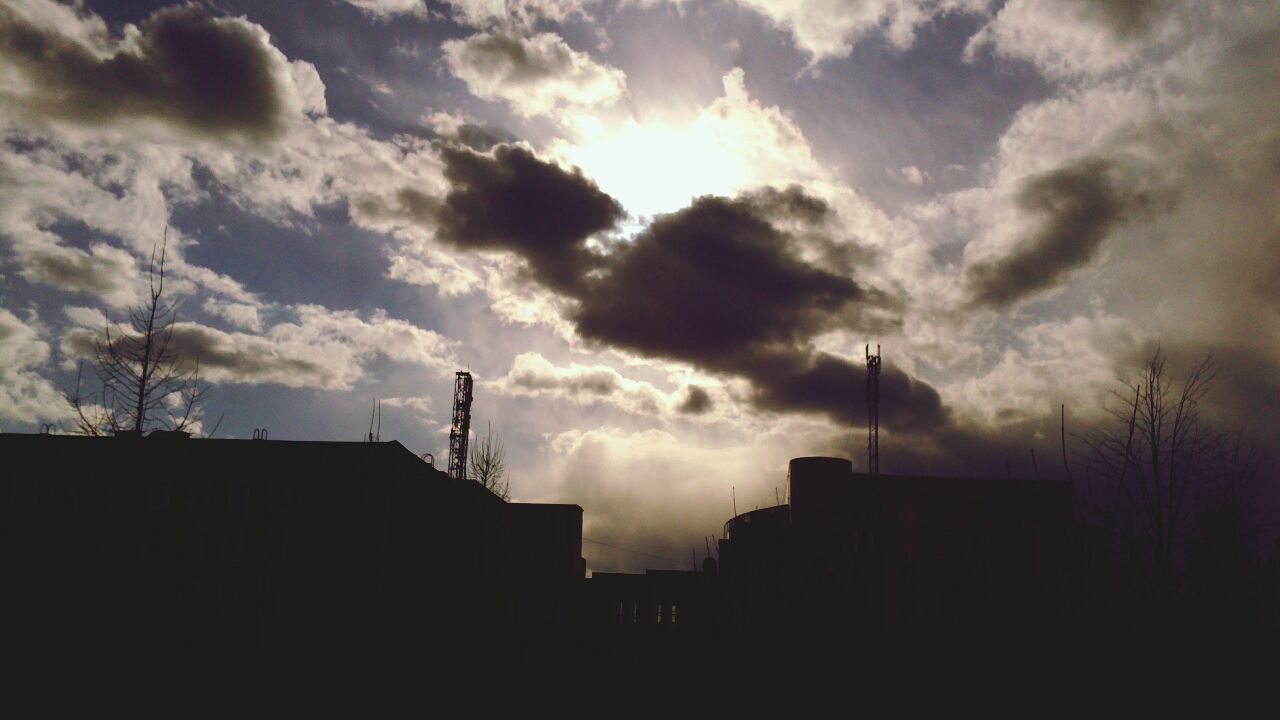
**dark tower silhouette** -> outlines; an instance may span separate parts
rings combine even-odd
[[[881,367],[880,346],[877,344],[877,352],[874,356],[869,353],[869,343],[865,348],[867,371],[866,383],[867,383],[866,393],[868,409],[868,467],[867,472],[873,475],[879,475],[878,431],[879,389],[879,376]]]
[[[470,425],[470,413],[473,396],[473,386],[471,373],[459,370],[456,375],[453,409],[453,419],[451,428],[448,472],[451,477],[460,480],[466,479],[468,441]]]

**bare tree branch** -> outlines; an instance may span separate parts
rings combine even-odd
[[[199,358],[188,364],[173,341],[178,310],[163,299],[167,242],[167,227],[162,243],[153,250],[148,267],[148,295],[145,303],[130,310],[127,330],[107,318],[101,338],[94,343],[93,354],[99,391],[95,396],[83,392],[79,374],[75,391],[64,395],[76,413],[74,423],[78,433],[90,435],[104,435],[126,432],[142,433],[152,428],[184,431],[198,423],[202,403],[210,388],[199,379]]]
[[[1202,420],[1199,407],[1217,373],[1209,356],[1194,367],[1179,386],[1171,383],[1163,350],[1157,346],[1135,382],[1124,384],[1124,392],[1112,391],[1124,404],[1107,408],[1115,423],[1092,429],[1082,437],[1085,448],[1086,476],[1099,482],[1085,491],[1091,496],[1085,521],[1102,527],[1128,554],[1127,559],[1150,591],[1162,596],[1174,592],[1176,569],[1187,541],[1187,525],[1192,508],[1188,503],[1194,488],[1206,486],[1212,473],[1211,463],[1217,454],[1215,437]]]
[[[505,449],[501,439],[493,435],[491,424],[487,424],[487,432],[483,438],[479,438],[473,449],[469,459],[469,467],[471,478],[505,501],[510,499],[508,470],[505,461]]]

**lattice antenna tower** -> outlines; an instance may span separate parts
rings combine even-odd
[[[459,480],[466,480],[468,443],[473,395],[473,382],[470,372],[458,371],[456,375],[453,409],[453,417],[450,435],[450,442],[448,471],[450,476]]]
[[[869,352],[869,343],[865,349],[867,370],[866,379],[866,393],[868,413],[868,472],[874,475],[879,475],[878,431],[879,425],[879,378],[881,367],[880,345],[877,345],[877,353],[873,355]]]

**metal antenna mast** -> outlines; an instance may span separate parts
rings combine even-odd
[[[452,425],[450,435],[450,442],[448,470],[450,476],[459,480],[466,480],[468,440],[471,420],[470,413],[473,396],[473,386],[471,373],[459,370],[456,374]]]
[[[867,370],[866,383],[866,394],[868,409],[868,471],[875,476],[879,474],[878,430],[879,422],[878,418],[879,402],[879,376],[881,367],[880,346],[877,344],[877,353],[873,356],[869,351],[869,343],[865,349]]]

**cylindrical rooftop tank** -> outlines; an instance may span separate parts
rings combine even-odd
[[[852,473],[852,464],[850,460],[832,457],[802,457],[791,460],[789,466],[789,492],[793,523],[802,523],[810,520],[814,512],[821,512],[822,506],[839,498],[849,483]]]
[[[832,457],[811,456],[791,459],[789,466],[789,474],[793,478],[799,474],[806,477],[819,476],[824,476],[844,478],[849,476],[852,472],[852,462],[848,459]]]

